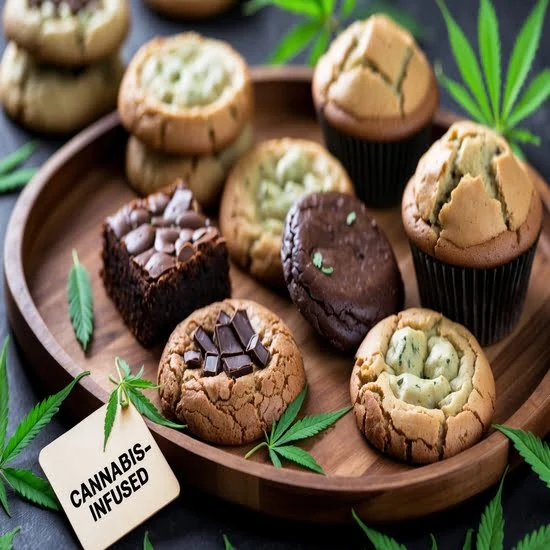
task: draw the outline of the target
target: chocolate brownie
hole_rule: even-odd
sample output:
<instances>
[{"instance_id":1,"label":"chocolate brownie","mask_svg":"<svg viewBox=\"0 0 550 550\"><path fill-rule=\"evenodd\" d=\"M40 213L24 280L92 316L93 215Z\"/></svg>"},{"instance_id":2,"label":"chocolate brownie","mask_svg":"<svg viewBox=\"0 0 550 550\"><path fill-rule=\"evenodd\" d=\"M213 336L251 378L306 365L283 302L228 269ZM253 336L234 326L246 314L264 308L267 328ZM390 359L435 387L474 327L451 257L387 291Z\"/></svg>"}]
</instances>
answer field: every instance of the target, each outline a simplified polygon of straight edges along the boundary
<instances>
[{"instance_id":1,"label":"chocolate brownie","mask_svg":"<svg viewBox=\"0 0 550 550\"><path fill-rule=\"evenodd\" d=\"M201 212L192 192L180 181L170 192L162 192L132 201L106 220L103 227L103 263L102 276L107 293L114 302L124 321L139 342L146 347L151 347L166 338L178 323L196 309L231 296L227 246L219 232Z\"/></svg>"},{"instance_id":2,"label":"chocolate brownie","mask_svg":"<svg viewBox=\"0 0 550 550\"><path fill-rule=\"evenodd\" d=\"M299 310L315 329L333 345L344 351L355 350L369 330L380 320L402 309L404 300L404 289L401 275L389 242L376 221L368 216L366 208L361 201L348 194L330 192L307 195L293 205L286 219L282 251L282 257L285 279L291 298Z\"/></svg>"}]
</instances>

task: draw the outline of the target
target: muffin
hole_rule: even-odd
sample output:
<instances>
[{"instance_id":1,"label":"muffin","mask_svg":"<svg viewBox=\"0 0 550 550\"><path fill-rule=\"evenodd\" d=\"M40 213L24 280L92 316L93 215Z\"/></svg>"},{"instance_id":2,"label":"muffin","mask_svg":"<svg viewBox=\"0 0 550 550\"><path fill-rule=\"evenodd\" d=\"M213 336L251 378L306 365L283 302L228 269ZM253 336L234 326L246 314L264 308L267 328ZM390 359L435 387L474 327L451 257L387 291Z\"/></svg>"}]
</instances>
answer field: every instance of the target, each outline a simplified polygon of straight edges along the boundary
<instances>
[{"instance_id":1,"label":"muffin","mask_svg":"<svg viewBox=\"0 0 550 550\"><path fill-rule=\"evenodd\" d=\"M315 192L338 191L353 194L353 186L343 166L319 144L308 140L285 138L261 142L239 160L229 175L222 197L219 220L221 232L226 237L231 259L258 280L266 284L284 288L284 280L281 259L282 237L286 215L294 202L304 195Z\"/></svg>"},{"instance_id":2,"label":"muffin","mask_svg":"<svg viewBox=\"0 0 550 550\"><path fill-rule=\"evenodd\" d=\"M162 153L180 155L197 155L212 154L225 148L237 138L250 118L253 106L253 91L247 64L237 52L224 42L205 38L193 32L189 32L166 38L157 38L144 45L133 58L123 79L119 93L118 106L122 124L146 146Z\"/></svg>"},{"instance_id":3,"label":"muffin","mask_svg":"<svg viewBox=\"0 0 550 550\"><path fill-rule=\"evenodd\" d=\"M379 321L403 308L404 294L403 283L397 262L388 239L376 221L368 216L365 205L357 198L343 193L330 192L308 194L292 205L287 217L283 239L282 258L285 281L291 298L301 313L323 338L341 351L354 352L369 330Z\"/></svg>"},{"instance_id":4,"label":"muffin","mask_svg":"<svg viewBox=\"0 0 550 550\"><path fill-rule=\"evenodd\" d=\"M467 329L430 310L413 308L384 319L371 330L358 349L350 383L350 393L358 427L369 442L383 453L410 463L431 463L453 456L475 444L490 425L495 405L495 383L490 366L479 343Z\"/></svg>"},{"instance_id":5,"label":"muffin","mask_svg":"<svg viewBox=\"0 0 550 550\"><path fill-rule=\"evenodd\" d=\"M488 128L468 122L460 122L452 125L445 135L431 146L422 158L405 191L402 204L403 223L411 246L422 305L441 312L448 317L468 327L483 345L489 345L503 338L513 330L522 313L535 251L542 225L542 203L524 164L512 153L507 141Z\"/></svg>"},{"instance_id":6,"label":"muffin","mask_svg":"<svg viewBox=\"0 0 550 550\"><path fill-rule=\"evenodd\" d=\"M429 144L432 117L437 109L439 97L437 83L430 64L410 33L383 15L374 15L363 21L355 22L337 37L315 67L313 82L313 98L327 148L344 164L355 186L357 195L370 207L387 207L399 204L404 187L412 174L420 157Z\"/></svg>"}]
</instances>

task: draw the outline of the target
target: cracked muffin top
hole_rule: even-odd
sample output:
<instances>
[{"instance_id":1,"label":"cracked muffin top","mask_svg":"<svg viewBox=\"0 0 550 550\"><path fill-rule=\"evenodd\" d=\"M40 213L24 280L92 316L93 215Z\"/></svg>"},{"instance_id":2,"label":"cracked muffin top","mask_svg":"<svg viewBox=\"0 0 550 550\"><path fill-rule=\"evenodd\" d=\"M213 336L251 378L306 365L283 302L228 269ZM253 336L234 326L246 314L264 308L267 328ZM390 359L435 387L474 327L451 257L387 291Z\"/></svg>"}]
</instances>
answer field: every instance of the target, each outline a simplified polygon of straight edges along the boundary
<instances>
[{"instance_id":1,"label":"cracked muffin top","mask_svg":"<svg viewBox=\"0 0 550 550\"><path fill-rule=\"evenodd\" d=\"M231 257L258 279L283 286L284 280L280 255L285 218L292 204L301 197L316 192L338 191L353 194L353 186L345 170L338 160L319 144L308 140L289 138L268 140L256 146L238 161L230 174L223 194L220 212L220 228L227 240Z\"/></svg>"},{"instance_id":2,"label":"cracked muffin top","mask_svg":"<svg viewBox=\"0 0 550 550\"><path fill-rule=\"evenodd\" d=\"M483 268L496 267L514 259L533 245L540 231L542 220L542 205L530 175L524 165L513 153L505 140L487 127L468 122L459 122L452 125L443 137L432 145L422 158L405 191L402 206L404 226L411 241L423 251L443 261L464 267Z\"/></svg>"},{"instance_id":3,"label":"cracked muffin top","mask_svg":"<svg viewBox=\"0 0 550 550\"><path fill-rule=\"evenodd\" d=\"M382 321L368 334L358 350L351 380L351 394L359 427L370 441L382 451L412 462L431 462L451 456L475 443L489 424L494 410L495 394L494 380L490 366L479 344L467 329L430 310L422 309L409 309Z\"/></svg>"},{"instance_id":4,"label":"cracked muffin top","mask_svg":"<svg viewBox=\"0 0 550 550\"><path fill-rule=\"evenodd\" d=\"M313 95L316 106L333 125L351 134L364 139L391 140L407 137L429 122L438 105L438 88L432 68L410 33L383 15L374 15L363 21L355 22L339 35L319 61L315 69L313 83Z\"/></svg>"},{"instance_id":5,"label":"cracked muffin top","mask_svg":"<svg viewBox=\"0 0 550 550\"><path fill-rule=\"evenodd\" d=\"M141 48L131 62L122 84L119 96L119 110L123 124L145 144L154 149L168 153L181 154L205 154L221 150L236 138L249 118L252 108L252 90L248 68L242 57L227 44L222 41L204 38L197 33L189 32L166 38L156 38Z\"/></svg>"}]
</instances>

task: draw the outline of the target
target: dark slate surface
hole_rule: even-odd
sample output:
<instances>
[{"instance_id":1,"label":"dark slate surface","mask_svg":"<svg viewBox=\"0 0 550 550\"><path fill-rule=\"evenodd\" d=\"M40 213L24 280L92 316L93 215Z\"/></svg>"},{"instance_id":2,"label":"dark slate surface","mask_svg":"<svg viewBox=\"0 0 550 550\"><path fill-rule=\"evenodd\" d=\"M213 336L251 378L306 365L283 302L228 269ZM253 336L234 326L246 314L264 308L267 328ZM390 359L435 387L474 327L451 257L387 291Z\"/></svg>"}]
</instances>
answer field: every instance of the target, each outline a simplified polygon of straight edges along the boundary
<instances>
[{"instance_id":1,"label":"dark slate surface","mask_svg":"<svg viewBox=\"0 0 550 550\"><path fill-rule=\"evenodd\" d=\"M337 528L297 525L260 516L215 499L194 493L183 486L181 499L165 509L117 545L120 549L136 549L141 547L144 532L148 528L156 548L174 548L223 549L222 534L226 533L237 548L288 549L366 548L370 545L356 527ZM202 33L227 40L245 55L251 65L261 64L279 37L292 24L292 18L274 9L267 9L252 18L241 17L237 9L214 21L189 24L171 22L149 12L139 0L131 0L133 11L133 30L123 51L126 61L143 42L156 35L166 35L192 28ZM550 500L548 490L525 466L508 476L504 491L505 547L510 548L526 533L548 522L550 515ZM481 512L496 490L492 489L472 501L456 509L429 519L389 526L384 529L412 549L429 548L429 534L434 532L442 549L461 548L467 528L477 526ZM79 547L64 516L35 508L10 495L12 520L0 513L0 533L21 525L22 530L16 544L16 549L70 549ZM430 38L423 44L432 62L439 60L449 75L456 75L441 17L435 3L430 0L400 2L407 6L429 30ZM9 425L10 432L33 404L43 396L25 370L16 347L10 347L9 373L11 414ZM500 19L504 56L510 51L514 34L535 2L528 0L523 2L494 0ZM550 176L550 160L546 152L550 137L550 108L548 104L524 125L542 137L544 145L540 148L528 147L526 151L532 163L548 180ZM58 417L16 461L17 465L39 471L37 456L40 449L68 429L71 424ZM12 123L1 113L0 118L0 158L30 138L29 134ZM450 3L461 25L466 28L471 39L475 39L478 0L462 0ZM17 196L13 194L0 197L0 236L3 242L6 225ZM550 65L550 33L547 23L535 69L539 70ZM62 144L63 140L42 138L40 151L32 160L37 165L49 156ZM0 303L0 336L2 340L9 331L3 299ZM441 103L448 108L455 106L444 92Z\"/></svg>"}]
</instances>

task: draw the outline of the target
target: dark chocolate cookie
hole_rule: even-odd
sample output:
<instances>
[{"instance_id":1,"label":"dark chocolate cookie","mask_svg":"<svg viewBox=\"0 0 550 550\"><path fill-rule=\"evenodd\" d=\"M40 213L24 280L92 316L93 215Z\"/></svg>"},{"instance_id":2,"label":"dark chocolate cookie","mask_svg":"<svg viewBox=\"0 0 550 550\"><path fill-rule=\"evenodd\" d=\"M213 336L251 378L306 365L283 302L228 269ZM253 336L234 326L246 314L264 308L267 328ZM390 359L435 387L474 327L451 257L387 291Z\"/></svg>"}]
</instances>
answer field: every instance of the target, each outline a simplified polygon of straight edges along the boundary
<instances>
[{"instance_id":1,"label":"dark chocolate cookie","mask_svg":"<svg viewBox=\"0 0 550 550\"><path fill-rule=\"evenodd\" d=\"M291 298L299 310L315 329L334 346L345 351L355 350L372 327L382 319L402 309L404 301L404 290L401 275L389 242L377 222L369 217L363 203L352 195L330 192L307 195L293 205L287 216L283 239L282 256L285 279Z\"/></svg>"}]
</instances>

